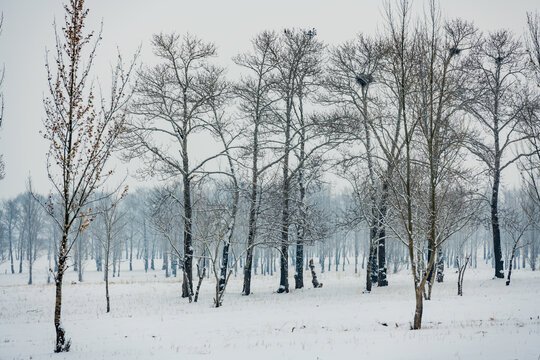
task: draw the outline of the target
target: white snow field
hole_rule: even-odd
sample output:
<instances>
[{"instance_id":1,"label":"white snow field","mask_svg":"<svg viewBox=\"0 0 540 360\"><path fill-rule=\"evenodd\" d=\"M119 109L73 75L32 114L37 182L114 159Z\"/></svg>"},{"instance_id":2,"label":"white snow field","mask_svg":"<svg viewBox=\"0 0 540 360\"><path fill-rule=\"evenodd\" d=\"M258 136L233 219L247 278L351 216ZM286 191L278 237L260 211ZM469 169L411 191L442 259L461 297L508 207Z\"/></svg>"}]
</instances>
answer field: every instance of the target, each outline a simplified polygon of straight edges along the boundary
<instances>
[{"instance_id":1,"label":"white snow field","mask_svg":"<svg viewBox=\"0 0 540 360\"><path fill-rule=\"evenodd\" d=\"M34 285L26 285L27 273L10 275L6 263L0 264L0 359L293 359L535 359L540 359L540 271L514 270L511 286L507 287L503 280L492 280L491 268L469 269L465 275L463 298L456 295L456 275L452 269L446 271L445 282L434 286L433 300L425 302L422 330L410 331L409 324L413 317L414 303L412 280L407 271L389 275L390 287L373 289L371 294L363 294L364 271L356 275L348 271L318 273L323 288L314 290L306 277L307 288L277 295L278 277L256 275L253 279L253 295L241 296L241 276L231 279L222 309L213 309L213 278L204 280L199 302L190 304L180 297L180 280L175 278L165 279L163 271L142 271L138 262L138 271L128 272L124 263L120 278L111 278L111 313L105 313L104 283L91 262L87 262L83 283L76 283L76 273L69 268L64 287L63 323L72 344L70 353L53 354L54 337L53 314L54 286L46 284L46 263L38 261L35 266Z\"/></svg>"}]
</instances>

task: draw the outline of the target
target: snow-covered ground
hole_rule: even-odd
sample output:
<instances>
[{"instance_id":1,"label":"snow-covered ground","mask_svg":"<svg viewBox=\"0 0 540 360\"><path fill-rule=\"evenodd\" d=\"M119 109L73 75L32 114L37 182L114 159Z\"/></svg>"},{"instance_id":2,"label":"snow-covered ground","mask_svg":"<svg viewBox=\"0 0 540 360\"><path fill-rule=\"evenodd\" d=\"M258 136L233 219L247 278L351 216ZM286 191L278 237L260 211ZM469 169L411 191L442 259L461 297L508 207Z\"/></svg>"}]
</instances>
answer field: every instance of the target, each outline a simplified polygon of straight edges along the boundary
<instances>
[{"instance_id":1,"label":"snow-covered ground","mask_svg":"<svg viewBox=\"0 0 540 360\"><path fill-rule=\"evenodd\" d=\"M248 359L485 359L540 359L540 272L516 270L509 288L500 280L491 280L492 270L488 268L466 270L463 298L456 296L456 274L451 270L446 272L445 282L434 287L433 300L425 302L423 329L418 331L408 330L414 309L413 287L410 276L406 271L389 276L390 287L374 289L370 295L362 293L364 273L356 275L351 272L326 272L318 276L325 286L320 289L307 288L277 295L278 277L256 275L253 280L253 294L248 297L241 296L241 277L231 277L223 308L212 308L214 286L212 278L204 280L199 302L190 304L180 297L181 282L174 278L165 279L162 271L123 271L120 278L111 279L111 313L105 313L104 283L90 262L86 265L85 282L76 283L76 273L69 271L64 286L63 324L72 342L71 352L62 354L53 354L54 335L53 316L54 286L46 284L45 262L37 262L33 286L26 285L27 273L10 275L6 263L0 264L0 359Z\"/></svg>"}]
</instances>

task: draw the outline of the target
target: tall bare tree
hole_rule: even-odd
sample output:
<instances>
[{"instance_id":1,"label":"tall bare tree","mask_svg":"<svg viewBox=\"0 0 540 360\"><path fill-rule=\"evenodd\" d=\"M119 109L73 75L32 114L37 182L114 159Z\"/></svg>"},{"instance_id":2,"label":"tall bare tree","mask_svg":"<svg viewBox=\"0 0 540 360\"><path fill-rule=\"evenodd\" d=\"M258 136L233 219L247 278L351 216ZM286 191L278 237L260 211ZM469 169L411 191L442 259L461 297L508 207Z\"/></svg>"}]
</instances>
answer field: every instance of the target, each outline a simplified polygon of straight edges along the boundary
<instances>
[{"instance_id":1,"label":"tall bare tree","mask_svg":"<svg viewBox=\"0 0 540 360\"><path fill-rule=\"evenodd\" d=\"M474 32L470 25L461 21L443 21L438 15L433 1L427 17L412 30L410 24L410 3L404 0L394 9L389 7L387 13L389 28L388 67L394 95L398 103L397 119L400 123L399 140L403 147L399 163L395 165L394 175L389 184L392 199L389 203L391 216L386 223L397 239L407 247L415 291L416 307L412 328L421 329L424 291L427 283L432 277L436 251L451 235L466 225L475 209L476 199L463 164L464 136L466 129L460 123L457 111L462 108L458 91L463 74L461 60L456 55L464 56L465 45ZM382 151L388 162L396 159L386 151ZM428 254L427 262L425 258L426 250Z\"/></svg>"},{"instance_id":2,"label":"tall bare tree","mask_svg":"<svg viewBox=\"0 0 540 360\"><path fill-rule=\"evenodd\" d=\"M501 236L499 221L499 197L502 173L526 154L516 151L516 145L527 137L520 132L520 115L526 103L521 97L524 87L527 66L524 48L520 41L516 40L508 30L500 30L488 34L474 56L474 70L470 79L475 85L475 97L477 101L468 106L468 110L477 121L480 131L472 136L469 147L471 152L483 163L491 183L490 210L496 278L504 278L504 266L502 257Z\"/></svg>"},{"instance_id":3,"label":"tall bare tree","mask_svg":"<svg viewBox=\"0 0 540 360\"><path fill-rule=\"evenodd\" d=\"M215 46L188 34L182 37L176 34L156 34L152 40L154 52L160 61L157 65L139 70L134 100L130 108L131 116L128 122L124 145L127 149L126 156L130 158L139 157L144 163L145 167L142 171L142 175L158 175L164 178L181 178L183 183L184 233L183 267L188 281L183 283L182 297L193 296L192 273L193 248L192 243L192 209L191 188L195 177L204 173L207 164L224 155L223 150L196 162L190 155L190 142L195 134L208 131L208 122L212 112L211 102L217 101L226 93L227 85L224 80L223 69L210 64L209 59L217 55Z\"/></svg>"},{"instance_id":4,"label":"tall bare tree","mask_svg":"<svg viewBox=\"0 0 540 360\"><path fill-rule=\"evenodd\" d=\"M285 29L284 32L271 50L271 60L275 65L276 71L276 91L281 101L280 107L273 110L278 119L275 131L281 135L281 139L275 142L282 154L281 163L282 167L281 216L280 263L280 284L277 293L289 293L288 270L289 255L288 251L290 242L289 235L290 221L292 180L303 164L300 162L301 166L293 167L291 156L296 148L301 147L303 142L295 142L295 138L299 137L305 128L295 120L296 103L302 88L300 81L311 71L308 64L316 65L323 48L321 42L316 39L315 29L309 30L295 30Z\"/></svg>"},{"instance_id":5,"label":"tall bare tree","mask_svg":"<svg viewBox=\"0 0 540 360\"><path fill-rule=\"evenodd\" d=\"M250 168L251 176L249 187L249 210L247 248L244 270L244 277L242 295L249 295L251 291L251 281L254 247L255 239L257 235L258 201L262 187L260 178L264 172L274 165L276 161L270 161L262 164L264 153L268 148L265 136L265 127L272 116L271 112L272 106L277 100L273 93L274 83L272 75L277 63L271 61L271 51L278 36L272 32L261 32L252 41L252 52L240 54L234 58L235 63L240 66L248 72L234 87L235 94L239 100L240 111L246 115L248 126L246 126L249 138L245 147L246 157L251 160Z\"/></svg>"},{"instance_id":6,"label":"tall bare tree","mask_svg":"<svg viewBox=\"0 0 540 360\"><path fill-rule=\"evenodd\" d=\"M372 131L376 109L381 105L373 91L373 84L380 81L380 74L384 52L383 42L359 34L355 40L341 45L331 51L330 62L325 83L329 94L322 99L326 103L339 106L340 111L339 119L350 124L344 127L348 139L346 143L354 146L348 146L342 163L346 164L344 169L353 171L351 183L358 185L359 178L357 169L351 170L354 163L366 163L368 172L369 214L360 217L369 223L370 231L370 251L367 268L374 271L368 271L366 277L366 291L371 291L372 282L377 281L380 286L387 286L385 259L385 234L383 222L385 205L387 195L381 194L380 199L377 195L380 180L375 167L376 156ZM387 185L381 190L386 193ZM361 148L355 145L362 144Z\"/></svg>"}]
</instances>

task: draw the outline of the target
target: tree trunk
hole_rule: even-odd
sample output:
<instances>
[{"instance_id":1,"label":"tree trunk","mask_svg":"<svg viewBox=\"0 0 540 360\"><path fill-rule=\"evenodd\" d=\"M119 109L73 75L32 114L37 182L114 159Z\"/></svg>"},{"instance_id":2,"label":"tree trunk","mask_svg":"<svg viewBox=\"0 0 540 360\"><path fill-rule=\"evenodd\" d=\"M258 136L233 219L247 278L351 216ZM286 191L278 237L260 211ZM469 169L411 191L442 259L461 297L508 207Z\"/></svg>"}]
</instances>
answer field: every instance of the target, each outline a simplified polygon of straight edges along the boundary
<instances>
[{"instance_id":1,"label":"tree trunk","mask_svg":"<svg viewBox=\"0 0 540 360\"><path fill-rule=\"evenodd\" d=\"M110 247L110 238L107 238L107 240L105 252L105 257L104 278L105 282L106 298L106 313L110 312L110 307L109 284L109 279Z\"/></svg>"},{"instance_id":2,"label":"tree trunk","mask_svg":"<svg viewBox=\"0 0 540 360\"><path fill-rule=\"evenodd\" d=\"M386 236L384 227L380 223L379 229L378 252L378 262L377 285L380 287L388 285L387 277L386 258L386 253L385 240Z\"/></svg>"},{"instance_id":3,"label":"tree trunk","mask_svg":"<svg viewBox=\"0 0 540 360\"><path fill-rule=\"evenodd\" d=\"M184 250L183 269L185 277L182 287L182 298L188 297L190 298L193 294L192 271L192 260L193 256L192 237L192 214L191 197L190 180L188 176L188 162L187 155L184 155L184 168L185 174L183 178L184 186L184 240ZM187 144L184 145L185 149L183 150L187 151Z\"/></svg>"},{"instance_id":4,"label":"tree trunk","mask_svg":"<svg viewBox=\"0 0 540 360\"><path fill-rule=\"evenodd\" d=\"M14 268L13 250L12 241L12 233L11 222L9 225L9 235L8 233L9 241L9 251L10 261L11 273L13 274L15 273Z\"/></svg>"},{"instance_id":5,"label":"tree trunk","mask_svg":"<svg viewBox=\"0 0 540 360\"><path fill-rule=\"evenodd\" d=\"M355 264L355 274L359 273L358 272L358 267L359 245L358 232L355 231L354 236L354 246Z\"/></svg>"},{"instance_id":6,"label":"tree trunk","mask_svg":"<svg viewBox=\"0 0 540 360\"><path fill-rule=\"evenodd\" d=\"M412 329L413 330L421 329L421 325L423 309L423 293L422 289L418 288L417 287L415 291L416 297L416 304L414 317Z\"/></svg>"},{"instance_id":7,"label":"tree trunk","mask_svg":"<svg viewBox=\"0 0 540 360\"><path fill-rule=\"evenodd\" d=\"M504 278L504 263L502 259L501 237L500 232L498 212L498 196L500 180L500 171L496 168L494 175L494 180L492 189L491 212L491 221L493 237L493 252L495 268L495 278Z\"/></svg>"},{"instance_id":8,"label":"tree trunk","mask_svg":"<svg viewBox=\"0 0 540 360\"><path fill-rule=\"evenodd\" d=\"M296 263L295 284L295 289L299 289L304 287L303 278L303 272L304 254L303 241L302 239L298 239L296 245Z\"/></svg>"},{"instance_id":9,"label":"tree trunk","mask_svg":"<svg viewBox=\"0 0 540 360\"><path fill-rule=\"evenodd\" d=\"M286 133L285 138L286 138L284 162L283 167L283 177L282 200L282 218L281 241L280 264L280 285L277 293L289 293L288 272L288 248L289 216L289 192L290 188L289 184L290 180L289 175L289 140L290 124L288 123L286 127Z\"/></svg>"},{"instance_id":10,"label":"tree trunk","mask_svg":"<svg viewBox=\"0 0 540 360\"><path fill-rule=\"evenodd\" d=\"M506 286L510 285L512 269L513 269L513 264L516 252L516 249L517 241L512 250L511 256L509 264L508 273L507 277Z\"/></svg>"},{"instance_id":11,"label":"tree trunk","mask_svg":"<svg viewBox=\"0 0 540 360\"><path fill-rule=\"evenodd\" d=\"M130 244L129 261L129 271L132 271L133 269L133 226L131 227Z\"/></svg>"},{"instance_id":12,"label":"tree trunk","mask_svg":"<svg viewBox=\"0 0 540 360\"><path fill-rule=\"evenodd\" d=\"M246 260L244 268L243 295L249 295L251 292L250 288L251 282L252 265L254 248L254 243L256 231L256 219L257 197L258 175L258 122L256 121L253 138L254 144L253 143L252 175L250 201L248 231L247 247Z\"/></svg>"},{"instance_id":13,"label":"tree trunk","mask_svg":"<svg viewBox=\"0 0 540 360\"><path fill-rule=\"evenodd\" d=\"M437 271L436 278L437 276L437 282L442 283L444 278L444 258L442 248L439 248L438 252Z\"/></svg>"},{"instance_id":14,"label":"tree trunk","mask_svg":"<svg viewBox=\"0 0 540 360\"><path fill-rule=\"evenodd\" d=\"M379 287L388 286L387 274L386 259L386 231L384 222L386 217L387 209L386 205L388 193L388 180L385 180L383 184L381 202L379 205L378 218L378 230L379 234L378 247L378 270L377 279Z\"/></svg>"},{"instance_id":15,"label":"tree trunk","mask_svg":"<svg viewBox=\"0 0 540 360\"><path fill-rule=\"evenodd\" d=\"M29 257L28 261L29 265L29 276L28 285L31 285L32 283L32 279L33 261L33 257L32 250L33 252L32 246L32 242L30 241L29 246L29 250L28 248L29 253ZM30 237L28 238L30 239Z\"/></svg>"},{"instance_id":16,"label":"tree trunk","mask_svg":"<svg viewBox=\"0 0 540 360\"><path fill-rule=\"evenodd\" d=\"M62 239L61 245L59 250L58 269L56 276L55 282L56 290L55 311L54 322L56 333L56 339L55 352L65 352L69 351L71 343L69 338L66 342L65 331L61 324L62 289L62 284L65 267L66 259L67 259L65 254L67 250L67 234L68 233L64 232Z\"/></svg>"}]
</instances>

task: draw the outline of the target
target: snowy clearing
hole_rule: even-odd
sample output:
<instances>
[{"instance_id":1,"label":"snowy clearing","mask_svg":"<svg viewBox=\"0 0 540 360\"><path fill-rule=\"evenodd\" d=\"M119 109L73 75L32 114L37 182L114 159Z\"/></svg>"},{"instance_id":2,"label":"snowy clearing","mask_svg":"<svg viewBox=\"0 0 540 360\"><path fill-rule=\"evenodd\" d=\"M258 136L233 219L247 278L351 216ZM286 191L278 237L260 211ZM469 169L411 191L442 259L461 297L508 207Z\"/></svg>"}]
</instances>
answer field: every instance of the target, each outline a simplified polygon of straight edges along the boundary
<instances>
[{"instance_id":1,"label":"snowy clearing","mask_svg":"<svg viewBox=\"0 0 540 360\"><path fill-rule=\"evenodd\" d=\"M490 280L491 268L471 269L465 274L464 297L456 296L456 274L450 268L444 283L435 285L433 299L425 302L423 329L418 331L408 330L414 308L413 288L410 275L405 271L389 276L390 286L386 288L375 288L371 294L362 294L362 286L365 273L326 272L318 276L325 286L320 289L307 288L286 294L275 294L279 281L278 277L255 275L253 283L253 294L248 297L241 296L241 276L232 278L221 309L211 308L214 291L212 278L204 280L199 302L192 304L180 298L181 288L179 280L174 278L164 279L161 271L145 271L122 272L120 278L111 279L111 314L106 314L102 274L89 269L85 273L85 283L75 283L77 273L69 271L65 282L63 312L64 325L73 342L70 353L56 354L52 353L55 337L53 321L54 285L47 285L45 271L35 273L36 285L26 286L27 274L8 275L5 263L0 269L0 359L146 359L150 358L173 359L242 359L255 357L259 359L333 359L337 358L464 359L537 359L540 355L540 272L517 270L511 286L506 287L503 280Z\"/></svg>"}]
</instances>

